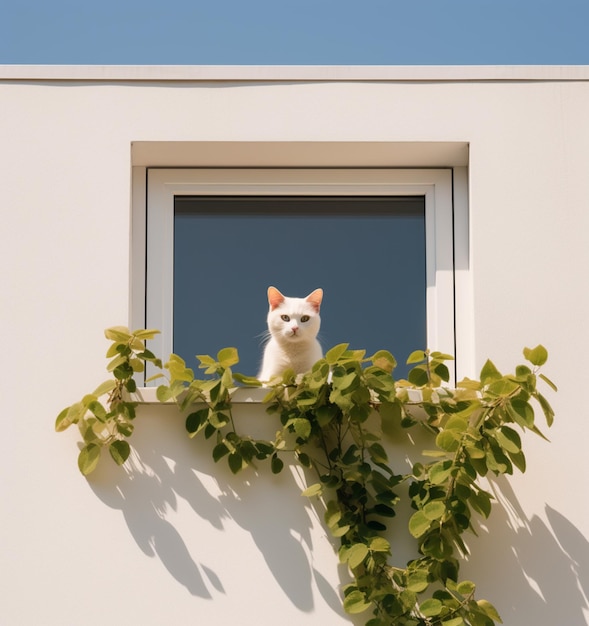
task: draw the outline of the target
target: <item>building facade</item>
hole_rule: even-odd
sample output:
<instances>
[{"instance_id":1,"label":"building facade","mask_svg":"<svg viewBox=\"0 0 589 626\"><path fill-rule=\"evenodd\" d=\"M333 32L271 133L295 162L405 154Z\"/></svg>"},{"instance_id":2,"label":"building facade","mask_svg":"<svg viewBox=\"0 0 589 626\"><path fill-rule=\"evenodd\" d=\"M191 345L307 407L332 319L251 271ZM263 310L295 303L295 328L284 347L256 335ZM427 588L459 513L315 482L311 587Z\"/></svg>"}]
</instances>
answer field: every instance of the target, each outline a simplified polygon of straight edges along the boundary
<instances>
[{"instance_id":1,"label":"building facade","mask_svg":"<svg viewBox=\"0 0 589 626\"><path fill-rule=\"evenodd\" d=\"M120 67L1 66L0 71L0 179L3 359L2 515L2 584L6 593L0 609L0 622L12 626L125 623L157 626L163 623L331 625L364 622L342 614L338 589L345 577L314 504L298 497L303 478L295 469L278 476L233 476L212 462L206 444L185 437L181 418L162 406L143 406L132 441L137 453L126 469L105 462L87 481L76 470L76 432L55 435L52 424L58 412L104 379L104 328L118 324L162 328L161 354L173 348L173 204L175 196L421 196L425 198L426 331L429 347L456 353L456 377L476 376L488 357L503 371L520 364L523 346L545 345L551 355L543 371L560 387L557 394L547 391L557 415L547 441L526 435L527 472L490 484L499 503L488 521L481 520L463 575L479 583L479 594L496 604L507 626L585 624L589 615L589 532L584 451L589 435L589 414L578 398L585 390L589 310L589 67ZM392 307L406 268L392 267L390 295L383 294L380 307ZM244 410L255 428L265 411L254 402ZM196 291L206 299L209 266ZM398 559L411 558L407 547L400 545Z\"/></svg>"}]
</instances>

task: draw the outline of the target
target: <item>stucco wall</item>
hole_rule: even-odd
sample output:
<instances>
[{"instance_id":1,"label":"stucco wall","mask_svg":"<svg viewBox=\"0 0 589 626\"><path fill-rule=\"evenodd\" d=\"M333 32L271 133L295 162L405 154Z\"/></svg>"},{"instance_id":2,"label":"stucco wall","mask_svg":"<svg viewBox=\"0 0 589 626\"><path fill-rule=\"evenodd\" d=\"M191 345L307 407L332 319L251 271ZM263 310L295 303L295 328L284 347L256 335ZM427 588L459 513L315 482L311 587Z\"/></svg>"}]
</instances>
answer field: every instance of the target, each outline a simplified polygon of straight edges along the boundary
<instances>
[{"instance_id":1,"label":"stucco wall","mask_svg":"<svg viewBox=\"0 0 589 626\"><path fill-rule=\"evenodd\" d=\"M215 142L214 159L231 161L221 142L375 142L386 147L368 153L382 165L423 165L433 152L417 148L424 143L468 145L470 256L466 277L473 289L467 325L470 361L478 368L488 356L506 370L519 362L522 346L543 343L551 353L546 372L561 388L551 399L557 415L548 442L526 435L528 472L495 484L500 506L482 526L463 574L480 583L480 594L495 603L508 626L585 624L589 615L589 532L585 451L589 433L589 412L578 400L585 387L584 356L589 353L587 276L589 272L589 70L554 68L486 69L444 68L426 70L341 68L228 70L69 68L0 68L0 253L2 260L2 434L0 438L1 584L0 623L8 626L134 624L345 624L350 620L340 612L337 587L344 578L313 506L297 496L299 488L289 471L278 477L243 475L234 478L210 461L204 445L183 436L181 419L160 408L144 408L132 441L138 453L128 470L105 462L88 481L76 472L76 432L53 433L54 415L104 378L105 327L130 320L131 165L177 165L169 144L132 151L133 142ZM465 165L442 151L433 166ZM257 157L254 148L238 158L255 163ZM369 165L360 149L357 165Z\"/></svg>"}]
</instances>

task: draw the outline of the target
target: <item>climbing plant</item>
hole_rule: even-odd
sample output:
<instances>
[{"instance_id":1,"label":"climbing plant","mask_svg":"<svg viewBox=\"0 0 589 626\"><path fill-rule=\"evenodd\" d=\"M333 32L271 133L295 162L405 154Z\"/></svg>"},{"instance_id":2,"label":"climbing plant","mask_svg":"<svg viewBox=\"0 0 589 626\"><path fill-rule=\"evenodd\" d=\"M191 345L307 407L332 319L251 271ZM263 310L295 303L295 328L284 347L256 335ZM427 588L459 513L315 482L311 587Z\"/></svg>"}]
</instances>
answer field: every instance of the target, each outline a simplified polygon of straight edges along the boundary
<instances>
[{"instance_id":1,"label":"climbing plant","mask_svg":"<svg viewBox=\"0 0 589 626\"><path fill-rule=\"evenodd\" d=\"M116 464L123 464L131 454L127 440L134 431L137 403L132 400L136 385L134 377L150 362L162 371L154 377L165 380L157 389L158 401L176 403L186 414L187 435L210 439L214 461L225 459L233 473L268 463L272 473L278 473L294 458L315 477L302 494L323 503L325 524L338 546L339 560L347 565L353 582L343 587L343 605L348 614L368 613L366 626L490 626L502 621L492 603L476 597L476 583L460 578L460 561L468 552L462 534L473 529L472 514L489 517L494 497L479 485L479 477L526 471L526 462L520 433L529 430L543 437L535 421L535 409L540 408L549 427L555 413L537 385L540 380L555 391L557 387L539 370L548 357L545 347L524 348L525 364L517 366L514 373L502 374L490 360L484 364L478 380L465 379L448 388L450 355L420 350L410 354L408 380L394 380L395 357L384 349L370 356L345 344L335 346L307 373L298 377L290 370L268 387L264 403L269 414L276 417L276 437L272 440L259 440L241 432L232 410L232 393L238 386L262 386L258 380L232 371L239 361L235 348L223 348L216 357L197 355L201 379L174 353L165 364L144 346L158 331L114 327L104 331L111 344L107 352L110 379L57 415L56 430L61 431L76 423L83 440L77 466L85 476L95 469L105 447ZM404 565L395 562L386 530L399 502L401 486L405 488L413 511L407 529L415 542L417 558ZM402 429L417 429L430 435L431 443L404 474L393 470L383 443Z\"/></svg>"}]
</instances>

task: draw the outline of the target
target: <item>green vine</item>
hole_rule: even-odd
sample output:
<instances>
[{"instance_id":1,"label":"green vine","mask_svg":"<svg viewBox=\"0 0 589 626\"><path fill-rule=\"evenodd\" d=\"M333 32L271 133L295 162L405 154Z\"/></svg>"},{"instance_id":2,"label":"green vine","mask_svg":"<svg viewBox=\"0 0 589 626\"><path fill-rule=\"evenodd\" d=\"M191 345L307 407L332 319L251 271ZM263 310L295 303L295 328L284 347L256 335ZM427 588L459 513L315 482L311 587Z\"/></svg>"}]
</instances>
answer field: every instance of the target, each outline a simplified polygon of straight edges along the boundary
<instances>
[{"instance_id":1,"label":"green vine","mask_svg":"<svg viewBox=\"0 0 589 626\"><path fill-rule=\"evenodd\" d=\"M124 463L131 452L127 439L133 432L137 403L130 400L137 387L134 378L150 362L163 371L152 378L165 377L166 383L157 388L158 401L175 402L182 411L189 411L185 425L190 438L200 434L211 441L214 461L226 458L233 474L267 460L273 473L282 471L285 457L294 459L317 476L302 494L319 500L325 507L324 522L339 546L339 560L347 565L354 581L343 588L343 608L350 614L373 611L365 626L491 626L502 620L491 602L475 598L476 584L459 577L459 558L469 553L461 535L473 530L472 513L488 518L494 498L477 483L480 477L526 471L520 431L530 430L543 437L535 422L534 406L541 408L549 427L555 415L548 401L537 389L538 378L555 391L555 385L539 370L549 356L543 346L523 350L528 365L518 365L514 374L502 375L490 360L483 366L479 380L464 379L453 389L442 386L450 380L446 363L453 357L438 352L416 351L407 360L412 366L406 381L392 378L397 361L383 349L370 357L343 344L334 347L302 377L288 371L268 389L264 401L268 414L278 417L276 438L270 442L239 433L232 411L232 393L240 386L262 386L258 380L232 371L239 359L235 348L225 348L214 358L205 354L197 357L206 377L198 378L179 356L172 354L165 365L144 346L158 331L114 327L104 332L112 343L107 353L112 378L59 414L55 425L59 432L77 423L84 443L77 462L84 476L95 470L104 447L118 465ZM394 473L381 440L401 429L421 428L432 436L431 449L418 452L430 462L415 462L409 473ZM413 511L408 528L416 543L418 557L403 567L392 563L392 549L384 533L400 499L397 491L405 484Z\"/></svg>"}]
</instances>

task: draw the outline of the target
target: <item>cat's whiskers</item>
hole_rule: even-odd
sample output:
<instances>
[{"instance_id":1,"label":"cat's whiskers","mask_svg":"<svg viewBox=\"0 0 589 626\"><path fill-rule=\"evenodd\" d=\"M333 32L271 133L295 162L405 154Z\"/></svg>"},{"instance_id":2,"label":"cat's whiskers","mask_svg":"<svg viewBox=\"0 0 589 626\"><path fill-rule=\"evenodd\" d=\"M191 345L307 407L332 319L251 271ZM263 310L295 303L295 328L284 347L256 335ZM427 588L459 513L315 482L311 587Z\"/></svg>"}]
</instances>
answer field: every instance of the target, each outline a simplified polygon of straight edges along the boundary
<instances>
[{"instance_id":1,"label":"cat's whiskers","mask_svg":"<svg viewBox=\"0 0 589 626\"><path fill-rule=\"evenodd\" d=\"M317 289L305 298L298 298L286 297L273 287L269 287L268 292L268 300L270 307L267 320L268 324L268 331L263 334L265 343L262 367L258 377L261 381L268 381L283 374L288 369L294 370L298 375L310 370L314 363L322 358L323 354L317 336L320 326L319 311L323 293L321 289Z\"/></svg>"}]
</instances>

